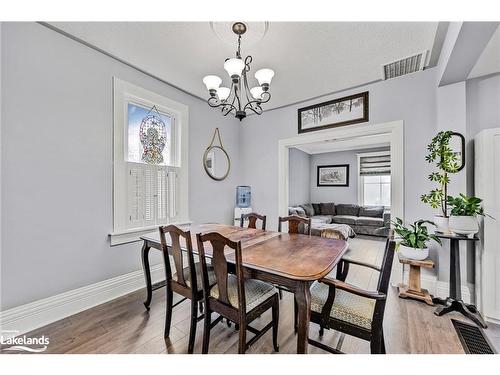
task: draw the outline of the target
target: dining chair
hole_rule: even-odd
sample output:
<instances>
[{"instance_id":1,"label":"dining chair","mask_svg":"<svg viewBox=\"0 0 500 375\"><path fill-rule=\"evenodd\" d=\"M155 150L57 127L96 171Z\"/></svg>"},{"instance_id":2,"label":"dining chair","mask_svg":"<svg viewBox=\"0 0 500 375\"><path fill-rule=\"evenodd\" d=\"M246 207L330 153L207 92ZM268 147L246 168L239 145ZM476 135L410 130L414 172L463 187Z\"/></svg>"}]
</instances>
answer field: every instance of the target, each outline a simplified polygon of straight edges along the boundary
<instances>
[{"instance_id":1,"label":"dining chair","mask_svg":"<svg viewBox=\"0 0 500 375\"><path fill-rule=\"evenodd\" d=\"M261 229L264 230L266 229L266 215L261 215L257 213L254 212L246 214L242 214L240 220L240 227L244 227L244 222L247 218L248 220L248 228L251 228L256 229L256 223L258 219L262 221L262 225Z\"/></svg>"},{"instance_id":2,"label":"dining chair","mask_svg":"<svg viewBox=\"0 0 500 375\"><path fill-rule=\"evenodd\" d=\"M191 239L191 235L189 231L183 231L175 225L159 226L160 238L165 268L166 278L166 309L164 335L165 338L169 337L173 308L182 302L186 299L191 299L191 313L190 330L188 346L188 354L193 353L197 322L203 318L203 315L197 317L197 303L203 301L203 292L201 279L200 264L195 262L194 259ZM209 284L215 282L215 275L212 268L207 266L207 276ZM184 240L187 252L187 266L184 265L183 253L180 244L181 238ZM176 272L173 276L172 269L170 265L169 247L170 246ZM185 297L174 305L173 302L173 292ZM171 240L171 245L167 246L166 234L169 233Z\"/></svg>"},{"instance_id":3,"label":"dining chair","mask_svg":"<svg viewBox=\"0 0 500 375\"><path fill-rule=\"evenodd\" d=\"M288 233L295 234L304 233L302 234L311 235L311 218L306 218L295 215L284 217L279 217L278 222L278 232L282 231L282 222L288 222ZM307 228L302 231L301 232L300 228L301 224Z\"/></svg>"},{"instance_id":4,"label":"dining chair","mask_svg":"<svg viewBox=\"0 0 500 375\"><path fill-rule=\"evenodd\" d=\"M277 292L273 285L259 280L245 278L242 263L241 241L235 242L216 232L197 234L198 247L201 267L204 296L204 326L202 354L208 353L210 336L210 331L223 317L233 322L239 327L239 336L238 353L242 354L265 333L272 328L274 350L278 353L279 349L277 342L279 311L279 302ZM272 309L272 321L259 331L248 324L253 321L269 309ZM212 249L212 260L216 281L214 285L210 284L209 269L206 262L204 243L209 242ZM235 257L234 274L227 272L234 266L228 263L225 253L226 247L235 252L230 255ZM246 338L247 330L256 335L247 342ZM212 311L221 315L212 322L211 317Z\"/></svg>"},{"instance_id":5,"label":"dining chair","mask_svg":"<svg viewBox=\"0 0 500 375\"><path fill-rule=\"evenodd\" d=\"M311 234L311 219L302 217L295 215L284 217L278 217L278 232L282 232L282 222L288 222L288 233L293 234L297 234L301 233L309 235ZM283 298L282 290L289 291L286 287L277 286L279 293L279 299ZM299 226L305 226L305 229L303 231Z\"/></svg>"},{"instance_id":6,"label":"dining chair","mask_svg":"<svg viewBox=\"0 0 500 375\"><path fill-rule=\"evenodd\" d=\"M331 329L369 341L371 354L386 354L383 330L383 321L388 289L395 249L395 243L392 229L387 238L381 268L365 263L347 259L343 260L346 276L350 264L372 269L379 272L378 284L375 291L369 291L337 279L324 278L312 285L311 290L311 321L320 325L320 336L323 329ZM309 338L309 344L315 346L332 353L342 353L336 349Z\"/></svg>"}]
</instances>

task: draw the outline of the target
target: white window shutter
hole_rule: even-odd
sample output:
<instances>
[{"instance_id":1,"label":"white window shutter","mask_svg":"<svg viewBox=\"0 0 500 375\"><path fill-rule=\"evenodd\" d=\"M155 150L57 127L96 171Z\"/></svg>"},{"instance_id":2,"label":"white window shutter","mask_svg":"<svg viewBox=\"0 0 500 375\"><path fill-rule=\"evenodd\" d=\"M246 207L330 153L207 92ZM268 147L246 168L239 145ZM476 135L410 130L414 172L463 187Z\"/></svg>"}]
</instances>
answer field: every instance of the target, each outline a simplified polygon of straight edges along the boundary
<instances>
[{"instance_id":1,"label":"white window shutter","mask_svg":"<svg viewBox=\"0 0 500 375\"><path fill-rule=\"evenodd\" d=\"M165 223L167 220L168 207L167 206L168 195L167 170L161 167L157 169L157 195L156 199L157 215L157 224Z\"/></svg>"},{"instance_id":2,"label":"white window shutter","mask_svg":"<svg viewBox=\"0 0 500 375\"><path fill-rule=\"evenodd\" d=\"M155 168L150 166L145 166L143 169L144 193L143 225L146 226L155 224L155 203L157 194Z\"/></svg>"},{"instance_id":3,"label":"white window shutter","mask_svg":"<svg viewBox=\"0 0 500 375\"><path fill-rule=\"evenodd\" d=\"M177 198L176 191L177 193L177 171L175 170L170 170L168 174L168 188L169 196L168 194L169 214L169 218L175 218L177 215L177 206L176 202Z\"/></svg>"},{"instance_id":4,"label":"white window shutter","mask_svg":"<svg viewBox=\"0 0 500 375\"><path fill-rule=\"evenodd\" d=\"M143 202L143 188L142 169L141 167L133 165L129 167L128 174L128 211L129 227L137 227L142 225L143 216L142 212Z\"/></svg>"}]
</instances>

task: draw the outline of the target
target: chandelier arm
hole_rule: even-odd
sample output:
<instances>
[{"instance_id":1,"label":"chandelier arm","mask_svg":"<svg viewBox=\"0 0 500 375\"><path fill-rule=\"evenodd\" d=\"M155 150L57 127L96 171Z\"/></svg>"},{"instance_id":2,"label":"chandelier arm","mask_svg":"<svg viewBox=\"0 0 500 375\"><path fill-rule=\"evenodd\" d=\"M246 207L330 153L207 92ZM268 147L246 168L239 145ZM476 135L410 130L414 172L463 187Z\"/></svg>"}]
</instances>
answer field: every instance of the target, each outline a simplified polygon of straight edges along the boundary
<instances>
[{"instance_id":1,"label":"chandelier arm","mask_svg":"<svg viewBox=\"0 0 500 375\"><path fill-rule=\"evenodd\" d=\"M254 102L249 102L245 107L245 111L248 109L255 113L255 114L260 115L263 113L263 110L260 105L257 101L252 101Z\"/></svg>"},{"instance_id":2,"label":"chandelier arm","mask_svg":"<svg viewBox=\"0 0 500 375\"><path fill-rule=\"evenodd\" d=\"M239 89L241 93L241 78L238 84L235 84L235 98L237 102L238 106L237 110L240 110L241 112L241 102L240 98L238 94L238 89Z\"/></svg>"},{"instance_id":3,"label":"chandelier arm","mask_svg":"<svg viewBox=\"0 0 500 375\"><path fill-rule=\"evenodd\" d=\"M253 101L253 95L252 97L248 84L248 82L247 77L245 72L244 77L244 82L245 94L247 102L248 103L252 101Z\"/></svg>"},{"instance_id":4,"label":"chandelier arm","mask_svg":"<svg viewBox=\"0 0 500 375\"><path fill-rule=\"evenodd\" d=\"M207 102L211 108L215 108L222 107L221 110L223 111L227 108L232 108L229 110L236 109L234 106L234 105L227 103L221 101L214 97L212 97L207 100Z\"/></svg>"}]
</instances>

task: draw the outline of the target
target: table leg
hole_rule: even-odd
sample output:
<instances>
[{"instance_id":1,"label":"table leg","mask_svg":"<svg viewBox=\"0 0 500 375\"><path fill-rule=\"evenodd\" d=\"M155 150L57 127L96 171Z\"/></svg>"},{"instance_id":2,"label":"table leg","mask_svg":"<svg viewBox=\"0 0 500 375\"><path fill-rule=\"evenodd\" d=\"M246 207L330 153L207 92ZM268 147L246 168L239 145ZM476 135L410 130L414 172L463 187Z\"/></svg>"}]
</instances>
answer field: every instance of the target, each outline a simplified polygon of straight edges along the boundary
<instances>
[{"instance_id":1,"label":"table leg","mask_svg":"<svg viewBox=\"0 0 500 375\"><path fill-rule=\"evenodd\" d=\"M295 292L295 299L297 303L297 315L298 319L297 336L297 354L307 354L308 348L308 340L309 328L311 305L310 282L305 281L299 283Z\"/></svg>"},{"instance_id":2,"label":"table leg","mask_svg":"<svg viewBox=\"0 0 500 375\"><path fill-rule=\"evenodd\" d=\"M461 290L460 260L459 245L459 241L456 239L450 239L450 275L449 296L451 299L460 300L462 299Z\"/></svg>"},{"instance_id":3,"label":"table leg","mask_svg":"<svg viewBox=\"0 0 500 375\"><path fill-rule=\"evenodd\" d=\"M145 300L144 305L149 312L150 309L150 305L152 297L152 289L151 274L149 262L149 255L150 247L145 240L143 246L141 250L141 255L143 268L145 279L147 295L146 302Z\"/></svg>"}]
</instances>

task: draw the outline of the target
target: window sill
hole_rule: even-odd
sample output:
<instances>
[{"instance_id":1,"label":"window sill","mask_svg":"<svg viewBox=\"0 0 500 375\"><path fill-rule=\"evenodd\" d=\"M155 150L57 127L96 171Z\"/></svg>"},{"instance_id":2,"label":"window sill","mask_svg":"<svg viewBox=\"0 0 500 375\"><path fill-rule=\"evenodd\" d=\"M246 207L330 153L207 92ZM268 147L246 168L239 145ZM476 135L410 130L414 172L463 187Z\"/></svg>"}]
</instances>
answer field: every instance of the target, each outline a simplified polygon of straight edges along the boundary
<instances>
[{"instance_id":1,"label":"window sill","mask_svg":"<svg viewBox=\"0 0 500 375\"><path fill-rule=\"evenodd\" d=\"M147 233L154 232L158 231L159 224L154 226L136 228L129 230L121 232L114 232L109 234L111 247L113 246L141 241L139 237ZM165 225L173 224L174 225L183 225L193 223L189 220L184 220L186 221L182 221L172 222Z\"/></svg>"}]
</instances>

